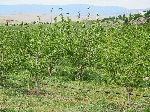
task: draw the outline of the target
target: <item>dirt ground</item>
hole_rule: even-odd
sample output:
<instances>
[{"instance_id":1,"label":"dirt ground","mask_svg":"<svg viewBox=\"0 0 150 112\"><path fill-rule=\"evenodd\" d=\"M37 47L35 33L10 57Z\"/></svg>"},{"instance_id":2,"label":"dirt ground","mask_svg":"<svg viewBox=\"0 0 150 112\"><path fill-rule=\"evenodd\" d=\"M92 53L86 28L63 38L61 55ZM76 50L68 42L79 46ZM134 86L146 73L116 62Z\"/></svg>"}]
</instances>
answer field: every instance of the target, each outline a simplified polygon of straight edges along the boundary
<instances>
[{"instance_id":1,"label":"dirt ground","mask_svg":"<svg viewBox=\"0 0 150 112\"><path fill-rule=\"evenodd\" d=\"M7 21L11 24L21 23L22 21L27 23L31 23L35 21L38 21L39 20L38 16L40 17L40 21L43 22L54 22L54 17L57 17L58 21L60 20L60 16L58 15L53 15L53 16L49 14L15 14L17 15L12 15L0 16L0 23L3 24L7 23ZM77 16L65 16L65 18L69 17L70 19L75 20L79 20ZM80 20L87 19L87 17L81 17ZM97 18L95 17L91 17L89 18L93 20Z\"/></svg>"}]
</instances>

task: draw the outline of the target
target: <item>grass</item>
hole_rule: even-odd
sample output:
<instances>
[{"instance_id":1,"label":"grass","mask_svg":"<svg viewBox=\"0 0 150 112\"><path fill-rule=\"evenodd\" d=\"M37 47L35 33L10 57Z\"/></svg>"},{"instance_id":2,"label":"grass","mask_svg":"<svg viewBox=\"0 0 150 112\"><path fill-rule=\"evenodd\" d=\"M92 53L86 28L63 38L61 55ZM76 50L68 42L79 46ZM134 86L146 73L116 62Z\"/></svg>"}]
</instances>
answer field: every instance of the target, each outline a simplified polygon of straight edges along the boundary
<instances>
[{"instance_id":1,"label":"grass","mask_svg":"<svg viewBox=\"0 0 150 112\"><path fill-rule=\"evenodd\" d=\"M39 96L35 95L34 90L34 89L30 91L26 91L22 88L1 88L0 91L0 111L3 112L36 112L150 112L150 91L149 89L137 88L139 89L134 89L132 97L132 105L129 109L127 103L127 96L126 89L122 87L113 85L102 85L91 82L81 81L83 82L75 81L64 81L60 78L55 77L54 77L43 80L41 83L41 91Z\"/></svg>"}]
</instances>

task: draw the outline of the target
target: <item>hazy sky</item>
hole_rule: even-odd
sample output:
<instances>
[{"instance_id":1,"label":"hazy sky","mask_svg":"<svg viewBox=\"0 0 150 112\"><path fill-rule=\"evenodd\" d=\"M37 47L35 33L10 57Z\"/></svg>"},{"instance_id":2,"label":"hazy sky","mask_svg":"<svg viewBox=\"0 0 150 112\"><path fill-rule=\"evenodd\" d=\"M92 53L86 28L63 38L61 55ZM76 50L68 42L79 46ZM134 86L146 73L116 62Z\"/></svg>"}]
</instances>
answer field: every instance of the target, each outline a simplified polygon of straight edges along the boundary
<instances>
[{"instance_id":1,"label":"hazy sky","mask_svg":"<svg viewBox=\"0 0 150 112\"><path fill-rule=\"evenodd\" d=\"M57 5L72 4L89 4L93 5L106 6L120 6L133 9L136 8L150 8L150 0L0 0L0 5L5 4L36 4Z\"/></svg>"}]
</instances>

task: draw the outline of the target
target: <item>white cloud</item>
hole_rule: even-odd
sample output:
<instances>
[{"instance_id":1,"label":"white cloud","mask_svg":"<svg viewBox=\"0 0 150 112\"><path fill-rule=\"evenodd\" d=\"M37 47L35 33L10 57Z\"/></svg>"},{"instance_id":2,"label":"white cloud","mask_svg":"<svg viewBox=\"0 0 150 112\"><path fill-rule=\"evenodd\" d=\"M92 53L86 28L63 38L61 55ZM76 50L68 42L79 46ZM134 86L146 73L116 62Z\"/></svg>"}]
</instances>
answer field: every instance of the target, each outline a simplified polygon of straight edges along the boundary
<instances>
[{"instance_id":1,"label":"white cloud","mask_svg":"<svg viewBox=\"0 0 150 112\"><path fill-rule=\"evenodd\" d=\"M89 4L103 6L120 6L130 8L150 8L150 0L0 0L0 4L45 4L49 5L47 4L53 5L51 4L56 5L72 4Z\"/></svg>"}]
</instances>

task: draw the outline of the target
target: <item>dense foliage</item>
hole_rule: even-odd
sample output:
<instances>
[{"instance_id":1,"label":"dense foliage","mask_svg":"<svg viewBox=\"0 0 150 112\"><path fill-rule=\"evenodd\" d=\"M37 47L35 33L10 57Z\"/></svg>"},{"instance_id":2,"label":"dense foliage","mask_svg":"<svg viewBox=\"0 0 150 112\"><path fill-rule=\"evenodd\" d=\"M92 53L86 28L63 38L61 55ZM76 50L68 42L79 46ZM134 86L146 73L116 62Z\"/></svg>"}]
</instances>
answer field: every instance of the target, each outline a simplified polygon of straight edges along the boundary
<instances>
[{"instance_id":1,"label":"dense foliage","mask_svg":"<svg viewBox=\"0 0 150 112\"><path fill-rule=\"evenodd\" d=\"M10 77L15 77L17 73L22 77L27 75L29 77L25 77L25 80L34 80L38 87L38 81L45 77L53 75L62 75L66 76L72 80L94 80L98 78L100 82L104 82L109 84L114 83L123 86L139 87L140 86L149 86L149 80L143 82L143 78L149 77L150 71L150 32L149 23L142 25L121 25L116 27L110 28L105 28L102 23L98 20L90 24L86 24L86 22L73 22L69 19L58 23L54 23L50 25L44 25L40 24L32 25L10 26L0 26L0 48L1 62L0 66L2 82L1 85L7 85L13 81Z\"/></svg>"}]
</instances>

